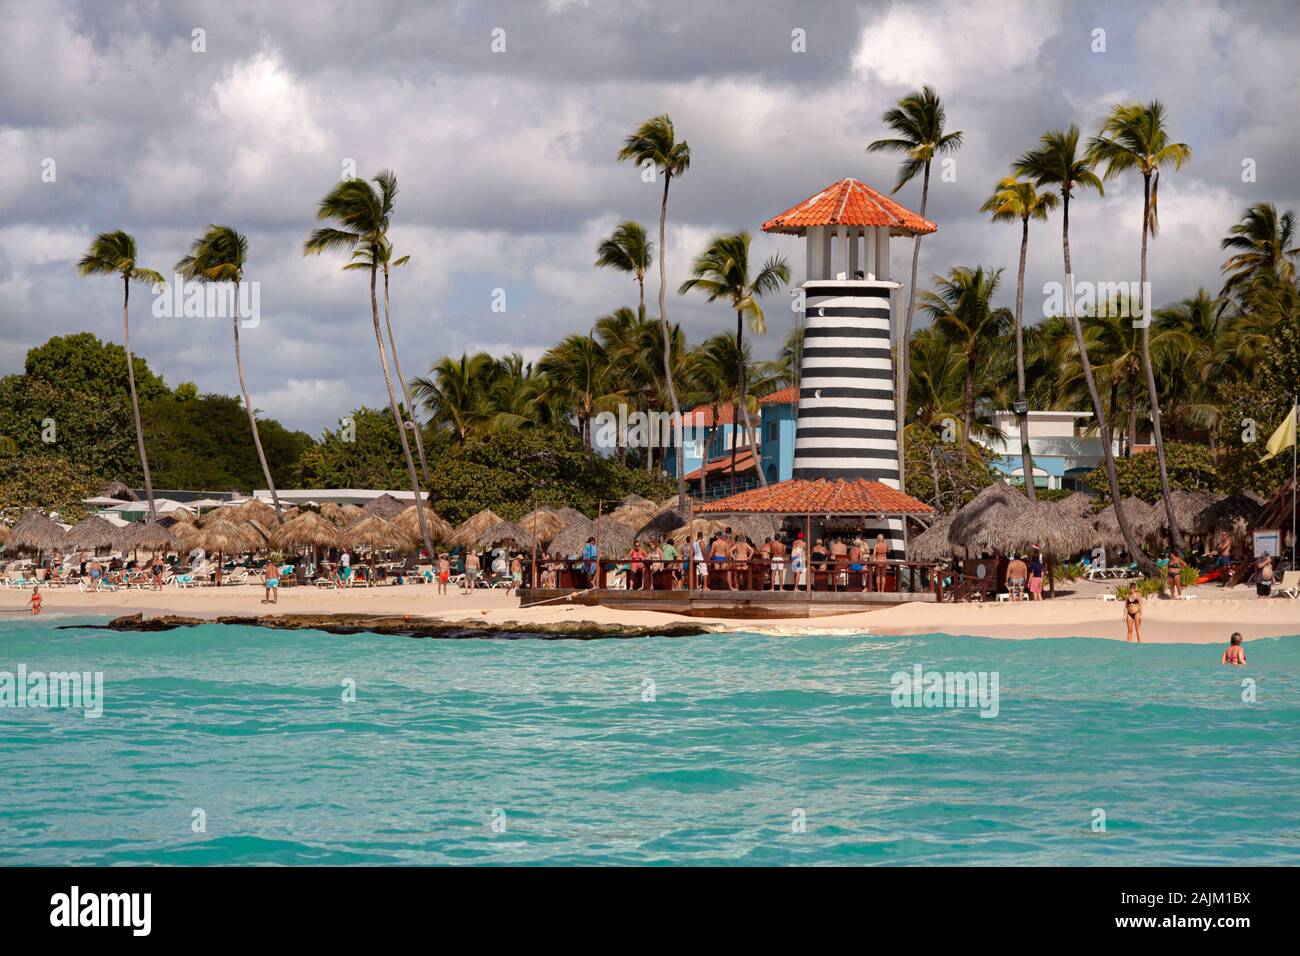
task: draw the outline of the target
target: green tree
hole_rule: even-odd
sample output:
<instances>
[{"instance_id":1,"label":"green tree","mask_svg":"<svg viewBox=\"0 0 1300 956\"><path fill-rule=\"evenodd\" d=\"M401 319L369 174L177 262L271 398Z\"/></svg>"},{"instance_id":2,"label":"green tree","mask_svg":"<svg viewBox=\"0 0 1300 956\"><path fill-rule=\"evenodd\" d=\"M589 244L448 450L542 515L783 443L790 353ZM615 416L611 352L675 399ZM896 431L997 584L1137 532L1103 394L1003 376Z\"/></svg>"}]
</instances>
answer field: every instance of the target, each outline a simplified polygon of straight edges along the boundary
<instances>
[{"instance_id":1,"label":"green tree","mask_svg":"<svg viewBox=\"0 0 1300 956\"><path fill-rule=\"evenodd\" d=\"M1206 446L1170 441L1168 448L1166 477L1175 489L1209 491L1217 488L1217 476L1212 454ZM1121 496L1125 498L1133 496L1152 504L1162 501L1163 493L1159 464L1154 454L1144 453L1117 461L1117 471ZM1112 499L1103 488L1105 470L1099 468L1090 473L1085 479L1092 487L1102 489L1098 496L1103 505Z\"/></svg>"},{"instance_id":2,"label":"green tree","mask_svg":"<svg viewBox=\"0 0 1300 956\"><path fill-rule=\"evenodd\" d=\"M611 268L634 276L638 284L639 300L638 315L643 321L646 315L645 306L645 275L653 261L653 243L647 237L644 229L638 222L628 220L620 224L609 237L601 241L597 250L596 267Z\"/></svg>"},{"instance_id":3,"label":"green tree","mask_svg":"<svg viewBox=\"0 0 1300 956\"><path fill-rule=\"evenodd\" d=\"M882 121L894 133L893 137L876 140L868 145L867 151L898 153L904 155L892 193L897 192L920 173L922 177L920 212L922 219L926 214L931 167L934 157L957 151L963 143L962 131L946 132L946 110L934 88L926 84L921 90L911 92L883 114ZM907 391L910 380L909 367L913 317L917 298L917 276L922 236L917 234L914 242L908 303L903 330L899 340L898 399L898 438L900 455L905 455L904 418L908 402ZM906 476L902 475L904 491L906 487Z\"/></svg>"},{"instance_id":4,"label":"green tree","mask_svg":"<svg viewBox=\"0 0 1300 956\"><path fill-rule=\"evenodd\" d=\"M1231 227L1228 234L1220 243L1222 249L1235 253L1223 265L1222 272L1227 275L1220 296L1226 299L1254 280L1257 276L1268 273L1288 284L1295 279L1295 258L1300 255L1300 247L1293 245L1296 239L1295 214L1289 210L1279 216L1276 206L1272 203L1264 202L1250 206L1243 214L1240 222Z\"/></svg>"},{"instance_id":5,"label":"green tree","mask_svg":"<svg viewBox=\"0 0 1300 956\"><path fill-rule=\"evenodd\" d=\"M679 177L687 171L691 160L690 147L686 141L677 141L671 118L665 113L644 122L626 138L618 154L619 161L632 160L643 170L654 169L663 177L663 190L660 208L658 243L660 282L658 301L662 334L664 379L675 420L680 420L681 410L673 375L672 336L666 309L666 291L667 287L665 245L666 216L669 187L674 176ZM679 509L686 510L686 496L683 450L678 443L676 450L676 463Z\"/></svg>"}]
</instances>

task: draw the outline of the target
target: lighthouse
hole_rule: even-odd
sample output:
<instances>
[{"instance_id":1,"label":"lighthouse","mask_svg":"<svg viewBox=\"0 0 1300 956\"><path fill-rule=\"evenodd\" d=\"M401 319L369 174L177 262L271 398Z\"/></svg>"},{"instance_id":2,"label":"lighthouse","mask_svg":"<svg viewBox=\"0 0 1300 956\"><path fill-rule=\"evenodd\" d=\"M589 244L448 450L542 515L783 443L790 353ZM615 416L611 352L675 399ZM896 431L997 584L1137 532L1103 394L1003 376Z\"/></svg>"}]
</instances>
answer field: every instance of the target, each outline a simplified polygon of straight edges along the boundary
<instances>
[{"instance_id":1,"label":"lighthouse","mask_svg":"<svg viewBox=\"0 0 1300 956\"><path fill-rule=\"evenodd\" d=\"M801 287L803 340L798 397L793 479L870 479L898 489L902 470L896 431L898 416L891 344L894 339L895 295L900 284L891 280L890 239L933 233L938 227L856 179L844 178L764 223L763 231L805 237L805 277ZM903 519L881 517L865 530L871 539L879 532L888 540L891 559L905 559Z\"/></svg>"}]
</instances>

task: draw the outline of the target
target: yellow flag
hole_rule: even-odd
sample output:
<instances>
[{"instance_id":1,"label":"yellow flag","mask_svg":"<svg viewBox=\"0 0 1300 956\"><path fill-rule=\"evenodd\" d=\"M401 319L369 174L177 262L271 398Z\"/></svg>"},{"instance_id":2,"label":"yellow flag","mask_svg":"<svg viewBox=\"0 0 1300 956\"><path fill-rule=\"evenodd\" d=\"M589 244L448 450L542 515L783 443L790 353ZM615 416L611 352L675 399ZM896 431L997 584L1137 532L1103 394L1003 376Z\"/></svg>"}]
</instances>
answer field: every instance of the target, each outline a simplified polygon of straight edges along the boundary
<instances>
[{"instance_id":1,"label":"yellow flag","mask_svg":"<svg viewBox=\"0 0 1300 956\"><path fill-rule=\"evenodd\" d=\"M1295 446L1297 441L1296 408L1293 406L1283 423L1273 434L1267 442L1268 454L1262 457L1260 461L1266 461L1278 455L1285 449Z\"/></svg>"}]
</instances>

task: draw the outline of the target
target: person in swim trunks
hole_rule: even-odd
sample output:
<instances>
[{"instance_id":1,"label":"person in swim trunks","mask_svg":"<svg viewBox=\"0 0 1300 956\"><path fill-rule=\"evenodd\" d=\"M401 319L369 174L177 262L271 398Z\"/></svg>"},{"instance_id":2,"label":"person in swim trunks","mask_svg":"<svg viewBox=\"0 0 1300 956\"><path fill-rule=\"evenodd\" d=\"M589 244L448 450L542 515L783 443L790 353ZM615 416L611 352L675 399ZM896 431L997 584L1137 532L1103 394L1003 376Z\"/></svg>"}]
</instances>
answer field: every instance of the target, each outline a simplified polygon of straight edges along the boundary
<instances>
[{"instance_id":1,"label":"person in swim trunks","mask_svg":"<svg viewBox=\"0 0 1300 956\"><path fill-rule=\"evenodd\" d=\"M264 598L261 603L266 604L273 604L278 603L278 595L280 571L275 561L269 561L264 569L265 578L264 587Z\"/></svg>"},{"instance_id":2,"label":"person in swim trunks","mask_svg":"<svg viewBox=\"0 0 1300 956\"><path fill-rule=\"evenodd\" d=\"M1142 610L1142 602L1136 587L1131 585L1128 590L1124 605L1124 615L1126 626L1126 640L1132 642L1136 636L1136 642L1141 643L1140 629Z\"/></svg>"}]
</instances>

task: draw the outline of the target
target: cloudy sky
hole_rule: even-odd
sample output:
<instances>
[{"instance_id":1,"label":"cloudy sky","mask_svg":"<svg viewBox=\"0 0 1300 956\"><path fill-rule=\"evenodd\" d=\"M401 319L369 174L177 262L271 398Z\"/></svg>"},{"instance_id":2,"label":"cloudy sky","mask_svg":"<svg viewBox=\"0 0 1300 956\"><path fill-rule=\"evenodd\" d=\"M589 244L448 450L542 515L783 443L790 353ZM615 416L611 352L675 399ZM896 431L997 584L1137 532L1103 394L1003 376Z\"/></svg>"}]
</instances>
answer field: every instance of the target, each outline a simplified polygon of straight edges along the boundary
<instances>
[{"instance_id":1,"label":"cloudy sky","mask_svg":"<svg viewBox=\"0 0 1300 956\"><path fill-rule=\"evenodd\" d=\"M1219 240L1248 204L1265 200L1300 208L1299 119L1300 14L1294 2L935 2L787 3L770 0L562 0L505 3L341 2L0 0L0 374L20 370L26 349L51 335L86 330L120 341L120 289L108 279L79 279L73 265L95 233L121 227L137 236L143 263L166 273L209 221L234 225L251 239L247 278L261 282L261 325L242 334L250 387L259 409L314 434L359 404L385 404L363 277L340 271L340 257L304 259L299 252L319 200L353 160L361 176L392 167L401 185L393 236L413 264L394 274L394 311L406 371L413 376L442 355L482 349L536 356L553 340L636 298L634 282L592 266L596 242L625 217L656 222L660 189L614 158L623 137L642 119L667 111L694 153L691 170L671 189L667 259L672 290L711 234L751 229L759 255L782 251L802 273L802 243L758 232L763 220L847 175L888 190L896 161L863 150L884 132L879 114L910 89L931 82L946 101L950 128L966 133L951 182L934 182L928 213L940 230L922 249L922 277L964 263L1006 267L1012 295L1019 229L987 223L977 209L1009 162L1047 129L1077 122L1089 135L1111 103L1134 98L1163 100L1174 135L1194 148L1192 165L1161 181L1161 233L1150 252L1153 298L1158 304L1218 286ZM228 322L154 318L144 289L133 321L133 345L172 385L191 379L204 391L238 393ZM1141 191L1135 180L1116 182L1072 206L1072 246L1079 279L1136 280ZM1027 305L1060 268L1059 219L1031 237ZM668 313L697 339L731 324L723 308L672 294ZM792 320L784 296L769 308L768 355ZM895 241L894 271L902 272L910 251ZM506 313L490 309L496 288L506 289ZM896 197L916 209L919 183ZM806 53L791 50L795 30L804 30ZM1254 160L1255 182L1243 182L1244 160Z\"/></svg>"}]
</instances>

